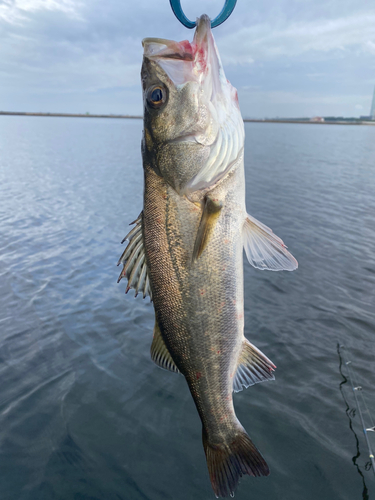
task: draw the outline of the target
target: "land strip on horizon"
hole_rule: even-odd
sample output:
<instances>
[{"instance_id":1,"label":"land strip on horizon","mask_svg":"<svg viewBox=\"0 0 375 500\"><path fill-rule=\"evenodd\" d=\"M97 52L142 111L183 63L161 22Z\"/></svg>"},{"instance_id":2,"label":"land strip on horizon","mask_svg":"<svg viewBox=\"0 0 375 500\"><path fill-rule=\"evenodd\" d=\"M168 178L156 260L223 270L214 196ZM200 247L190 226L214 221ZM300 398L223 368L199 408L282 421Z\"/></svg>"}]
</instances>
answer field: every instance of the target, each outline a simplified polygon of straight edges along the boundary
<instances>
[{"instance_id":1,"label":"land strip on horizon","mask_svg":"<svg viewBox=\"0 0 375 500\"><path fill-rule=\"evenodd\" d=\"M375 125L375 120L371 121L366 121L358 119L345 119L341 120L339 119L325 120L321 121L307 118L303 118L299 119L295 118L287 119L289 118L274 118L256 119L244 118L243 122L268 123L285 123L308 124L331 125L337 124L340 125ZM54 117L100 118L131 119L143 119L143 116L133 115L98 114L92 114L88 113L84 114L64 113L53 113L31 112L22 112L0 111L0 115L21 116L31 116Z\"/></svg>"}]
</instances>

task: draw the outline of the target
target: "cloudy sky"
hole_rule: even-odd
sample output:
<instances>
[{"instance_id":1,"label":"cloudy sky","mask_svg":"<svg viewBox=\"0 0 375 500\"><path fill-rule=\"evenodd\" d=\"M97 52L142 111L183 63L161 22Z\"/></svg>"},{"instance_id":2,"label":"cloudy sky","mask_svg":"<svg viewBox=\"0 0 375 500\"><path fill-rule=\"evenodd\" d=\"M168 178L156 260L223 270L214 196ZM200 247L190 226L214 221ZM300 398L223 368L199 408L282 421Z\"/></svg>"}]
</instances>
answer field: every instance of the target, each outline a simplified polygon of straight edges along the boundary
<instances>
[{"instance_id":1,"label":"cloudy sky","mask_svg":"<svg viewBox=\"0 0 375 500\"><path fill-rule=\"evenodd\" d=\"M142 106L139 75L142 56L141 39L152 36L179 40L192 39L193 31L183 27L172 14L168 0L0 0L0 110L86 113L142 114ZM369 113L375 82L375 0L238 0L236 8L227 23L213 30L228 78L238 90L243 116L256 118L331 115L357 116ZM224 0L182 0L186 15L193 19L205 12L214 18L221 9Z\"/></svg>"}]
</instances>

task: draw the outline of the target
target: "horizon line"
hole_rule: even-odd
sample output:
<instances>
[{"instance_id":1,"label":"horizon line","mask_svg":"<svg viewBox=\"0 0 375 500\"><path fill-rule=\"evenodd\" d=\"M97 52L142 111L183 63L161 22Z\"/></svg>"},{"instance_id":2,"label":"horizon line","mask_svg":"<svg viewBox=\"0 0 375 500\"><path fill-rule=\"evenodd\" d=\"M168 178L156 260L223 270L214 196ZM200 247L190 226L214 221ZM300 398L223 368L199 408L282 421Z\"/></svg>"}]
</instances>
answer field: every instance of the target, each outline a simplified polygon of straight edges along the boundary
<instances>
[{"instance_id":1,"label":"horizon line","mask_svg":"<svg viewBox=\"0 0 375 500\"><path fill-rule=\"evenodd\" d=\"M316 119L307 117L295 118L243 118L243 122L268 123L286 123L309 124L327 124L331 125L335 124L342 125L375 125L375 120L370 117L364 116L359 118L353 117L338 117L330 116L328 117L315 117ZM0 111L0 115L21 116L63 117L94 118L136 119L141 119L144 117L139 115L107 114L75 113L38 112L3 111Z\"/></svg>"}]
</instances>

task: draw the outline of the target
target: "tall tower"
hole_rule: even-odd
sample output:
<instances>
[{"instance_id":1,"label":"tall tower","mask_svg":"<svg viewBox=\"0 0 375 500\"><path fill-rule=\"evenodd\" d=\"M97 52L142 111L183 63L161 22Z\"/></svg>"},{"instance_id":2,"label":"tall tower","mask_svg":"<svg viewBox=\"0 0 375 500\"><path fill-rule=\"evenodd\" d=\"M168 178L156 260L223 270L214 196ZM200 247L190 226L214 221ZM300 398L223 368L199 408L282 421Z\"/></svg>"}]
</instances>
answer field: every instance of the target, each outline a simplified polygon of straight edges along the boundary
<instances>
[{"instance_id":1,"label":"tall tower","mask_svg":"<svg viewBox=\"0 0 375 500\"><path fill-rule=\"evenodd\" d=\"M372 102L371 108L370 115L374 121L375 119L375 89L374 87L374 92Z\"/></svg>"}]
</instances>

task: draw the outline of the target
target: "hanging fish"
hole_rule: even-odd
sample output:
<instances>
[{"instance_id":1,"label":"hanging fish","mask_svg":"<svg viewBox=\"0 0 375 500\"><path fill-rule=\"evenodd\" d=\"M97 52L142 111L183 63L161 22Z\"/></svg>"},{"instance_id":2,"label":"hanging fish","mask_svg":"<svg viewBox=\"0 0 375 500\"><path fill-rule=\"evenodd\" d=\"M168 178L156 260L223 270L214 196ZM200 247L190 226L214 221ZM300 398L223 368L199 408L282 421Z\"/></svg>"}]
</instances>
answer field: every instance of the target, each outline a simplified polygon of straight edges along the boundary
<instances>
[{"instance_id":1,"label":"hanging fish","mask_svg":"<svg viewBox=\"0 0 375 500\"><path fill-rule=\"evenodd\" d=\"M262 381L274 379L274 364L244 337L243 247L251 264L258 269L295 270L298 264L281 240L269 228L246 213L244 169L244 127L238 103L237 92L226 79L212 33L209 16L203 15L198 20L193 42L177 42L154 38L143 39L144 56L141 74L144 100L144 133L142 147L145 185L143 210L128 237L129 243L119 262L125 264L119 279L128 278L128 287L151 297L155 310L155 325L150 357L161 367L181 374L185 377L202 422L204 447L212 486L217 497L232 495L241 475L264 476L269 474L268 466L237 418L233 406L232 393Z\"/></svg>"}]
</instances>

